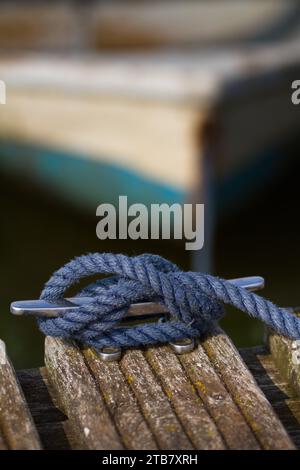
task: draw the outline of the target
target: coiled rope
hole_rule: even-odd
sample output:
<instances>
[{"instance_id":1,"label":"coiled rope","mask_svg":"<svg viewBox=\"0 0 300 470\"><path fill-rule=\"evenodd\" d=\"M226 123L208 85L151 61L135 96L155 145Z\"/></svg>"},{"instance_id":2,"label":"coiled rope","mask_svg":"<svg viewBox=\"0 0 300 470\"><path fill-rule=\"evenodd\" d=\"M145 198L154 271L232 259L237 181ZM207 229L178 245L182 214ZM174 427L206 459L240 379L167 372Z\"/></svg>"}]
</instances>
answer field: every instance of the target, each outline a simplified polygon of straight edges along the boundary
<instances>
[{"instance_id":1,"label":"coiled rope","mask_svg":"<svg viewBox=\"0 0 300 470\"><path fill-rule=\"evenodd\" d=\"M95 282L84 289L78 295L92 297L92 302L75 310L71 310L57 318L38 318L38 324L44 334L74 340L90 346L100 348L109 346L120 347L127 347L172 342L185 338L199 337L208 333L224 314L223 303L232 305L265 323L281 334L296 339L300 339L300 319L265 299L225 280L207 274L181 271L177 266L157 255L146 254L130 257L121 254L101 253L93 253L76 258L55 272L46 284L41 296L43 300L56 301L63 298L67 289L85 277L97 274L113 275ZM147 301L156 302L165 306L170 314L167 322L146 323L128 327L120 326L120 322L126 315L130 304Z\"/></svg>"}]
</instances>

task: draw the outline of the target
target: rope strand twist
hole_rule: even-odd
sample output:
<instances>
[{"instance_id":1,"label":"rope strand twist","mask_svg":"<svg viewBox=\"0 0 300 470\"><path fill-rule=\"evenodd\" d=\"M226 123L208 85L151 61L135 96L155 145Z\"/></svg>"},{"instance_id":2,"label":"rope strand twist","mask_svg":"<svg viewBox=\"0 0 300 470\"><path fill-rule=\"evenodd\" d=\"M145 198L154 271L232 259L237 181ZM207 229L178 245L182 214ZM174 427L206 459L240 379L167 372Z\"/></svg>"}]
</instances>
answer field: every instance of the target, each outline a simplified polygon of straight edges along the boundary
<instances>
[{"instance_id":1,"label":"rope strand twist","mask_svg":"<svg viewBox=\"0 0 300 470\"><path fill-rule=\"evenodd\" d=\"M78 295L93 297L88 305L69 311L57 318L38 318L38 324L44 334L73 340L97 348L112 346L122 348L170 342L175 342L180 339L200 337L209 333L224 314L223 303L231 305L262 321L281 334L296 339L300 339L300 319L265 299L225 280L207 274L191 272L183 272L174 264L157 255L146 254L130 257L121 254L101 253L93 253L76 258L55 272L46 284L40 298L49 301L56 301L62 299L67 289L85 277L98 274L110 274L110 277L99 280L83 289ZM168 321L126 327L120 326L120 322L126 315L130 304L148 301L160 303L168 309L170 315Z\"/></svg>"}]
</instances>

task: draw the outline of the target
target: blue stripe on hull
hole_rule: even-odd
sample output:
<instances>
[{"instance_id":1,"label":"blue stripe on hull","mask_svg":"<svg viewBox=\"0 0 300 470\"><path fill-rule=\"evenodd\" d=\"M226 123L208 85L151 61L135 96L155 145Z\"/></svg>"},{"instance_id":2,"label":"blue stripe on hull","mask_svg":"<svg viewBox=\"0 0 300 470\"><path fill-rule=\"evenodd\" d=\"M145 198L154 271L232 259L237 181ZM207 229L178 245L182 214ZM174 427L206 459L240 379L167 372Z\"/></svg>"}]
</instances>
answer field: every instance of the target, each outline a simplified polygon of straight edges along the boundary
<instances>
[{"instance_id":1,"label":"blue stripe on hull","mask_svg":"<svg viewBox=\"0 0 300 470\"><path fill-rule=\"evenodd\" d=\"M117 205L119 195L127 195L129 204L137 202L146 204L157 203L166 203L170 204L175 202L182 203L187 199L184 192L154 181L126 168L86 157L79 155L75 157L57 150L50 150L30 145L20 144L4 141L0 142L0 158L1 166L12 172L21 174L52 190L69 202L77 206L94 208L102 202L109 202Z\"/></svg>"},{"instance_id":2,"label":"blue stripe on hull","mask_svg":"<svg viewBox=\"0 0 300 470\"><path fill-rule=\"evenodd\" d=\"M9 171L27 177L78 207L95 209L101 202L109 202L118 206L118 195L127 195L129 204L137 202L148 205L152 203L183 203L187 201L188 194L173 187L162 184L141 175L129 169L99 160L95 160L83 155L73 156L58 150L51 150L22 143L17 143L1 140L0 145L0 166ZM258 192L260 187L264 184L280 170L282 160L282 155L278 148L257 156L252 160L252 164L232 173L223 181L214 181L213 192L217 204L218 212L225 213L230 209L236 208L239 203L243 203L246 197Z\"/></svg>"}]
</instances>

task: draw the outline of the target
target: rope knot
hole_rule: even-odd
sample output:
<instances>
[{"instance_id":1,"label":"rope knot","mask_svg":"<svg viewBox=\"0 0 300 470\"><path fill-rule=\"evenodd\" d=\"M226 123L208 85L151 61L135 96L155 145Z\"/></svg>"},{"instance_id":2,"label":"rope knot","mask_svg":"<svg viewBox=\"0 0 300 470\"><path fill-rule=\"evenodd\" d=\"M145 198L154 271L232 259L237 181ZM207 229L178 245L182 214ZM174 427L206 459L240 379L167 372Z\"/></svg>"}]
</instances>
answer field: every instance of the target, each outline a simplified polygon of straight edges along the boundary
<instances>
[{"instance_id":1,"label":"rope knot","mask_svg":"<svg viewBox=\"0 0 300 470\"><path fill-rule=\"evenodd\" d=\"M119 254L95 253L76 258L54 273L47 283L41 295L41 299L55 301L63 298L67 289L85 277L97 274L111 275L110 277L99 280L83 289L78 295L91 297L93 301L79 309L69 311L57 318L38 318L39 328L47 335L71 339L90 346L98 348L109 346L128 347L169 342L174 342L180 339L197 337L207 334L225 313L221 302L233 305L255 317L260 318L281 332L293 337L300 337L299 321L285 310L280 309L270 302L226 281L206 274L180 271L176 265L156 255L145 254L140 256L130 257ZM160 323L146 323L133 326L122 326L121 321L126 315L131 304L148 301L156 302L165 306L170 314L166 322Z\"/></svg>"}]
</instances>

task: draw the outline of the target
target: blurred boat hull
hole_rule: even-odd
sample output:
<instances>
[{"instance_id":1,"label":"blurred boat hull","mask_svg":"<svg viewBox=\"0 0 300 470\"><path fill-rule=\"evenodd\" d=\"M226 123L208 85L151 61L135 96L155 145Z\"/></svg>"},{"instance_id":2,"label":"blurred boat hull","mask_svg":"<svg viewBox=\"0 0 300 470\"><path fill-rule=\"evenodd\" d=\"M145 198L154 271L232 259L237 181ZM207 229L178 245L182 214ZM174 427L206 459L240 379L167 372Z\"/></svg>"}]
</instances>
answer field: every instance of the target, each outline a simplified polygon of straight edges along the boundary
<instances>
[{"instance_id":1,"label":"blurred boat hull","mask_svg":"<svg viewBox=\"0 0 300 470\"><path fill-rule=\"evenodd\" d=\"M299 70L300 57L298 44L289 43L277 46L187 53L133 54L76 59L47 56L30 56L1 63L2 76L9 90L8 100L0 116L0 166L19 174L60 195L75 205L94 209L101 201L115 202L120 194L127 194L130 201L143 203L196 201L208 202L213 192L217 193L219 201L233 205L240 201L241 196L258 190L258 182L270 177L283 158L278 149L298 128L298 109L291 104L290 85Z\"/></svg>"},{"instance_id":2,"label":"blurred boat hull","mask_svg":"<svg viewBox=\"0 0 300 470\"><path fill-rule=\"evenodd\" d=\"M155 203L166 203L170 205L174 203L183 204L191 200L191 190L178 188L170 184L158 182L150 176L146 177L133 170L99 160L88 159L84 156L67 154L57 150L51 150L40 147L6 141L0 141L0 162L1 170L15 175L35 184L36 188L48 193L56 198L66 202L74 207L84 210L95 211L97 206L103 202L108 202L118 206L118 199L120 195L127 195L129 205L138 202L148 206ZM222 211L222 215L234 211L250 197L258 193L262 187L279 174L285 163L284 146L284 141L281 146L267 149L262 153L253 155L251 161L243 167L237 167L227 168L227 175L223 178L215 176L211 183L212 189L211 194L214 200L214 206ZM203 202L201 195L198 202Z\"/></svg>"}]
</instances>

